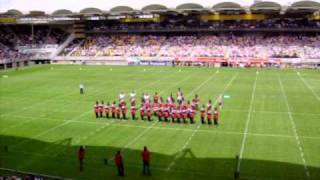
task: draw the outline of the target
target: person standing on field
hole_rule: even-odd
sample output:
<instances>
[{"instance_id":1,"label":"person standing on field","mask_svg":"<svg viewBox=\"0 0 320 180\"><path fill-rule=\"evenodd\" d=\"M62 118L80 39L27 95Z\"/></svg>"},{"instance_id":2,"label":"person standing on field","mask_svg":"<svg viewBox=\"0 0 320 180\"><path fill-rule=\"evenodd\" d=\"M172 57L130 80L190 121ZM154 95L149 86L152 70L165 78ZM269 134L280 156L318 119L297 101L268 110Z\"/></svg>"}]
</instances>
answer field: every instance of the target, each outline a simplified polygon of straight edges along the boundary
<instances>
[{"instance_id":1,"label":"person standing on field","mask_svg":"<svg viewBox=\"0 0 320 180\"><path fill-rule=\"evenodd\" d=\"M84 94L84 84L81 82L79 86L80 90L80 94Z\"/></svg>"},{"instance_id":2,"label":"person standing on field","mask_svg":"<svg viewBox=\"0 0 320 180\"><path fill-rule=\"evenodd\" d=\"M96 101L96 104L94 106L94 110L96 118L99 118L99 114L100 108L98 101Z\"/></svg>"},{"instance_id":3,"label":"person standing on field","mask_svg":"<svg viewBox=\"0 0 320 180\"><path fill-rule=\"evenodd\" d=\"M117 167L119 177L120 176L124 176L124 168L122 156L120 152L121 151L117 151L116 155L115 156L115 163Z\"/></svg>"},{"instance_id":4,"label":"person standing on field","mask_svg":"<svg viewBox=\"0 0 320 180\"><path fill-rule=\"evenodd\" d=\"M81 145L78 151L78 158L80 166L80 171L83 171L84 165L85 151L84 147L82 146Z\"/></svg>"},{"instance_id":5,"label":"person standing on field","mask_svg":"<svg viewBox=\"0 0 320 180\"><path fill-rule=\"evenodd\" d=\"M148 177L151 173L150 172L150 153L147 148L146 146L145 146L141 154L143 163L143 175L148 175Z\"/></svg>"}]
</instances>

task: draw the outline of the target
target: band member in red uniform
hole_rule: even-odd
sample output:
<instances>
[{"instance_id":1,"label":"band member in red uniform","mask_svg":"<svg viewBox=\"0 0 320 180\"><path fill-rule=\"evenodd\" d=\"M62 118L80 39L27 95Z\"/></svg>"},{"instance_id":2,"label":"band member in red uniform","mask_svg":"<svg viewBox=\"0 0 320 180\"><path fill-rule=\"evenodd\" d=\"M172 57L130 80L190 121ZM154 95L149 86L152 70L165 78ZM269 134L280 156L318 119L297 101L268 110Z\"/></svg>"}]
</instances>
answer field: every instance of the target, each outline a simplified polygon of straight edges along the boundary
<instances>
[{"instance_id":1,"label":"band member in red uniform","mask_svg":"<svg viewBox=\"0 0 320 180\"><path fill-rule=\"evenodd\" d=\"M104 107L104 103L102 100L99 106L99 116L102 117L103 117Z\"/></svg>"},{"instance_id":2,"label":"band member in red uniform","mask_svg":"<svg viewBox=\"0 0 320 180\"><path fill-rule=\"evenodd\" d=\"M170 108L166 107L164 109L164 118L165 122L168 122L169 114L169 109Z\"/></svg>"},{"instance_id":3,"label":"band member in red uniform","mask_svg":"<svg viewBox=\"0 0 320 180\"><path fill-rule=\"evenodd\" d=\"M114 101L111 106L112 118L115 118L116 116L116 105L115 101Z\"/></svg>"},{"instance_id":4,"label":"band member in red uniform","mask_svg":"<svg viewBox=\"0 0 320 180\"><path fill-rule=\"evenodd\" d=\"M184 123L187 123L188 113L186 107L184 106L182 110L183 120Z\"/></svg>"},{"instance_id":5,"label":"band member in red uniform","mask_svg":"<svg viewBox=\"0 0 320 180\"><path fill-rule=\"evenodd\" d=\"M158 118L159 122L162 121L162 108L160 108L158 112Z\"/></svg>"},{"instance_id":6,"label":"band member in red uniform","mask_svg":"<svg viewBox=\"0 0 320 180\"><path fill-rule=\"evenodd\" d=\"M127 108L124 102L122 106L121 107L122 117L125 121L127 119L126 116L127 112Z\"/></svg>"},{"instance_id":7,"label":"band member in red uniform","mask_svg":"<svg viewBox=\"0 0 320 180\"><path fill-rule=\"evenodd\" d=\"M143 97L144 99L144 103L150 103L150 97L148 93L145 93Z\"/></svg>"},{"instance_id":8,"label":"band member in red uniform","mask_svg":"<svg viewBox=\"0 0 320 180\"><path fill-rule=\"evenodd\" d=\"M157 92L155 92L155 94L153 98L153 103L155 104L159 103L159 96Z\"/></svg>"},{"instance_id":9,"label":"band member in red uniform","mask_svg":"<svg viewBox=\"0 0 320 180\"><path fill-rule=\"evenodd\" d=\"M187 117L189 118L191 108L192 108L189 100L188 100L186 105Z\"/></svg>"},{"instance_id":10,"label":"band member in red uniform","mask_svg":"<svg viewBox=\"0 0 320 180\"><path fill-rule=\"evenodd\" d=\"M183 94L180 88L178 88L177 96L177 100L179 104L184 100L183 95Z\"/></svg>"},{"instance_id":11,"label":"band member in red uniform","mask_svg":"<svg viewBox=\"0 0 320 180\"><path fill-rule=\"evenodd\" d=\"M172 93L171 93L169 97L166 99L170 102L168 103L174 103L175 101L173 96Z\"/></svg>"},{"instance_id":12,"label":"band member in red uniform","mask_svg":"<svg viewBox=\"0 0 320 180\"><path fill-rule=\"evenodd\" d=\"M209 125L213 124L212 123L212 112L211 108L209 109L207 109L207 120Z\"/></svg>"},{"instance_id":13,"label":"band member in red uniform","mask_svg":"<svg viewBox=\"0 0 320 180\"><path fill-rule=\"evenodd\" d=\"M136 94L134 90L132 90L132 92L130 94L130 100L131 104L133 100L135 103Z\"/></svg>"},{"instance_id":14,"label":"band member in red uniform","mask_svg":"<svg viewBox=\"0 0 320 180\"><path fill-rule=\"evenodd\" d=\"M171 110L176 109L176 103L175 102L171 102Z\"/></svg>"},{"instance_id":15,"label":"band member in red uniform","mask_svg":"<svg viewBox=\"0 0 320 180\"><path fill-rule=\"evenodd\" d=\"M157 116L158 112L160 108L160 104L158 103L154 103L153 106L153 111L155 116Z\"/></svg>"},{"instance_id":16,"label":"band member in red uniform","mask_svg":"<svg viewBox=\"0 0 320 180\"><path fill-rule=\"evenodd\" d=\"M180 123L180 120L182 116L182 111L181 113L180 107L178 107L176 113L177 111L177 122Z\"/></svg>"},{"instance_id":17,"label":"band member in red uniform","mask_svg":"<svg viewBox=\"0 0 320 180\"><path fill-rule=\"evenodd\" d=\"M158 103L160 104L164 102L163 97L161 95L159 98L159 102Z\"/></svg>"},{"instance_id":18,"label":"band member in red uniform","mask_svg":"<svg viewBox=\"0 0 320 180\"><path fill-rule=\"evenodd\" d=\"M145 101L144 97L145 95L146 94L142 93L141 100L141 105L144 105Z\"/></svg>"},{"instance_id":19,"label":"band member in red uniform","mask_svg":"<svg viewBox=\"0 0 320 180\"><path fill-rule=\"evenodd\" d=\"M147 110L147 117L148 121L151 121L152 113L151 107L148 107Z\"/></svg>"},{"instance_id":20,"label":"band member in red uniform","mask_svg":"<svg viewBox=\"0 0 320 180\"><path fill-rule=\"evenodd\" d=\"M136 111L136 107L135 106L131 106L131 114L132 120L135 120Z\"/></svg>"},{"instance_id":21,"label":"band member in red uniform","mask_svg":"<svg viewBox=\"0 0 320 180\"><path fill-rule=\"evenodd\" d=\"M97 100L95 106L94 104L94 109L96 117L97 118L99 118L99 111L100 107L98 102Z\"/></svg>"},{"instance_id":22,"label":"band member in red uniform","mask_svg":"<svg viewBox=\"0 0 320 180\"><path fill-rule=\"evenodd\" d=\"M176 115L176 109L174 108L173 107L171 111L171 115L172 123L176 122L175 121Z\"/></svg>"},{"instance_id":23,"label":"band member in red uniform","mask_svg":"<svg viewBox=\"0 0 320 180\"><path fill-rule=\"evenodd\" d=\"M163 112L163 108L165 108L166 104L163 100L162 96L161 99L160 107Z\"/></svg>"},{"instance_id":24,"label":"band member in red uniform","mask_svg":"<svg viewBox=\"0 0 320 180\"><path fill-rule=\"evenodd\" d=\"M135 97L132 97L130 100L131 107L132 106L136 106L136 101Z\"/></svg>"},{"instance_id":25,"label":"band member in red uniform","mask_svg":"<svg viewBox=\"0 0 320 180\"><path fill-rule=\"evenodd\" d=\"M206 110L205 109L205 105L202 105L201 110L200 108L201 122L203 124L205 124L205 114Z\"/></svg>"},{"instance_id":26,"label":"band member in red uniform","mask_svg":"<svg viewBox=\"0 0 320 180\"><path fill-rule=\"evenodd\" d=\"M122 91L119 95L119 104L122 106L125 101L125 95Z\"/></svg>"},{"instance_id":27,"label":"band member in red uniform","mask_svg":"<svg viewBox=\"0 0 320 180\"><path fill-rule=\"evenodd\" d=\"M145 110L143 106L141 106L140 109L140 114L141 120L144 120L145 112Z\"/></svg>"},{"instance_id":28,"label":"band member in red uniform","mask_svg":"<svg viewBox=\"0 0 320 180\"><path fill-rule=\"evenodd\" d=\"M120 119L121 113L121 105L119 104L116 108L116 113L117 119Z\"/></svg>"},{"instance_id":29,"label":"band member in red uniform","mask_svg":"<svg viewBox=\"0 0 320 180\"><path fill-rule=\"evenodd\" d=\"M104 107L104 111L107 119L108 118L109 118L110 107L110 103L108 101L107 103Z\"/></svg>"},{"instance_id":30,"label":"band member in red uniform","mask_svg":"<svg viewBox=\"0 0 320 180\"><path fill-rule=\"evenodd\" d=\"M199 104L200 100L198 95L196 94L194 99L192 100L192 104L195 108L196 109L200 108L199 107Z\"/></svg>"},{"instance_id":31,"label":"band member in red uniform","mask_svg":"<svg viewBox=\"0 0 320 180\"><path fill-rule=\"evenodd\" d=\"M213 117L214 115L214 125L217 126L218 126L218 123L219 113L216 107L215 106Z\"/></svg>"},{"instance_id":32,"label":"band member in red uniform","mask_svg":"<svg viewBox=\"0 0 320 180\"><path fill-rule=\"evenodd\" d=\"M194 122L195 110L192 108L191 108L189 113L190 123L193 124Z\"/></svg>"},{"instance_id":33,"label":"band member in red uniform","mask_svg":"<svg viewBox=\"0 0 320 180\"><path fill-rule=\"evenodd\" d=\"M212 104L211 100L209 100L207 106L207 110L210 110L208 109L212 110Z\"/></svg>"}]
</instances>

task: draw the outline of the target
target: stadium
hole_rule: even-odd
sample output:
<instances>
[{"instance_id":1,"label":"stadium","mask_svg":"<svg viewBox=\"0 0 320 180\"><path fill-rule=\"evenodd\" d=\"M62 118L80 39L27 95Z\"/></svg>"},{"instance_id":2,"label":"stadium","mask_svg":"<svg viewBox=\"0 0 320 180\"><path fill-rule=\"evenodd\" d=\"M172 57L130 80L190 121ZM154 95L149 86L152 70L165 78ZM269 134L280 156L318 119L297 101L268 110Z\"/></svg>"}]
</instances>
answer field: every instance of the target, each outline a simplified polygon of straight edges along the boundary
<instances>
[{"instance_id":1,"label":"stadium","mask_svg":"<svg viewBox=\"0 0 320 180\"><path fill-rule=\"evenodd\" d=\"M65 179L97 180L102 179L232 179L255 180L320 180L320 1L252 1L217 1L164 1L158 0L135 2L131 1L97 0L86 6L90 0L64 2L47 0L35 1L0 0L0 93L0 180Z\"/></svg>"}]
</instances>

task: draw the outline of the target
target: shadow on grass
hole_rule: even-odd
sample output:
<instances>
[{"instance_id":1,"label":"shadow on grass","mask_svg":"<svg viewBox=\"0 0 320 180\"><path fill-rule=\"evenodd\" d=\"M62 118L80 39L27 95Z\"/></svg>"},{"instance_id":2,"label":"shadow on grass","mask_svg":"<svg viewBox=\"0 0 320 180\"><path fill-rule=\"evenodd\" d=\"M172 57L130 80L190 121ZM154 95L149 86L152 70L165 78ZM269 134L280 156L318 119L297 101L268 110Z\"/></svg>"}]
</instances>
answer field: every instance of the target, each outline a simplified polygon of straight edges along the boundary
<instances>
[{"instance_id":1,"label":"shadow on grass","mask_svg":"<svg viewBox=\"0 0 320 180\"><path fill-rule=\"evenodd\" d=\"M121 149L118 147L86 146L85 171L80 173L77 158L78 146L72 146L72 138L64 139L51 143L31 139L9 136L0 136L0 167L51 175L77 179L123 179L116 176L116 169L113 162L113 156L116 151ZM125 179L221 179L233 179L236 160L231 158L208 158L196 157L192 150L187 148L178 154L174 154L170 155L152 152L151 161L151 166L152 176L148 177L141 176L142 171L140 155L142 150L130 149L124 149L123 153L125 168ZM244 159L242 162L240 179L306 179L304 166L290 163L249 159ZM311 174L311 179L320 179L320 167L308 167ZM22 141L29 141L24 146L11 148L10 146ZM177 155L178 157L173 166L168 170L169 164L174 160ZM4 171L0 171L0 175L7 173ZM105 160L109 160L109 163L105 164ZM7 149L3 148L8 144Z\"/></svg>"}]
</instances>

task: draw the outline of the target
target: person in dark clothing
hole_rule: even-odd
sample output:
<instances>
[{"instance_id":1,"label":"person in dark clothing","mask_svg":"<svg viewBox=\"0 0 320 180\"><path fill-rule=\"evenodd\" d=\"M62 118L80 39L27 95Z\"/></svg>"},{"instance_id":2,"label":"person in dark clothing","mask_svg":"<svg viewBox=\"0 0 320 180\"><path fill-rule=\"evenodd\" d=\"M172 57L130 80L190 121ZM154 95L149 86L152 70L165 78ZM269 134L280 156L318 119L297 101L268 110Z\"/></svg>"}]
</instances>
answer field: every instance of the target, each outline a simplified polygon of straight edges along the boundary
<instances>
[{"instance_id":1,"label":"person in dark clothing","mask_svg":"<svg viewBox=\"0 0 320 180\"><path fill-rule=\"evenodd\" d=\"M96 101L96 104L94 106L94 110L96 118L99 118L99 114L100 108L98 101Z\"/></svg>"},{"instance_id":2,"label":"person in dark clothing","mask_svg":"<svg viewBox=\"0 0 320 180\"><path fill-rule=\"evenodd\" d=\"M80 146L79 150L78 151L78 158L80 165L80 171L83 171L84 167L84 162L85 154L85 150L83 146Z\"/></svg>"},{"instance_id":3,"label":"person in dark clothing","mask_svg":"<svg viewBox=\"0 0 320 180\"><path fill-rule=\"evenodd\" d=\"M123 161L120 151L117 151L116 155L115 156L115 163L117 167L119 177L120 176L124 176L124 168Z\"/></svg>"},{"instance_id":4,"label":"person in dark clothing","mask_svg":"<svg viewBox=\"0 0 320 180\"><path fill-rule=\"evenodd\" d=\"M150 153L147 148L146 146L145 146L141 154L143 163L143 175L151 175L150 170Z\"/></svg>"}]
</instances>

